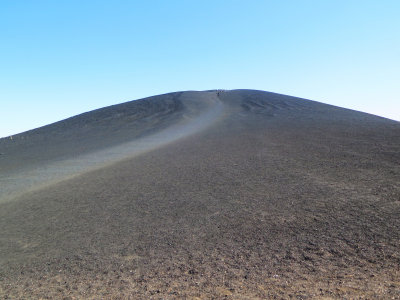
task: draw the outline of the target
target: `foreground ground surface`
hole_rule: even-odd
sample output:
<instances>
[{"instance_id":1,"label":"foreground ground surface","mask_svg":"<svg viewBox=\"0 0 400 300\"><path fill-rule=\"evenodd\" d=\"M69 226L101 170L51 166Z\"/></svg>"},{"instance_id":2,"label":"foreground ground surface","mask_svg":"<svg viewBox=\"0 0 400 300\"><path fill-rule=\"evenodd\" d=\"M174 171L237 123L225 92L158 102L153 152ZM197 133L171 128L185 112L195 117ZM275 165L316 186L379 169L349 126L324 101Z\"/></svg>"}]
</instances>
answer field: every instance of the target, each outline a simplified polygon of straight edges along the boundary
<instances>
[{"instance_id":1,"label":"foreground ground surface","mask_svg":"<svg viewBox=\"0 0 400 300\"><path fill-rule=\"evenodd\" d=\"M8 139L0 139L0 168L2 189L9 191L0 197L0 298L166 299L185 298L209 299L322 298L400 299L400 123L369 115L296 98L258 91L238 90L174 93L90 113ZM125 150L107 156L66 173L53 166L75 164L115 146ZM31 180L36 186L24 186L24 179L39 166L46 166L39 180ZM134 142L144 137L156 141L137 155ZM171 127L165 139L156 134ZM54 182L44 175L50 172L58 179Z\"/></svg>"}]
</instances>

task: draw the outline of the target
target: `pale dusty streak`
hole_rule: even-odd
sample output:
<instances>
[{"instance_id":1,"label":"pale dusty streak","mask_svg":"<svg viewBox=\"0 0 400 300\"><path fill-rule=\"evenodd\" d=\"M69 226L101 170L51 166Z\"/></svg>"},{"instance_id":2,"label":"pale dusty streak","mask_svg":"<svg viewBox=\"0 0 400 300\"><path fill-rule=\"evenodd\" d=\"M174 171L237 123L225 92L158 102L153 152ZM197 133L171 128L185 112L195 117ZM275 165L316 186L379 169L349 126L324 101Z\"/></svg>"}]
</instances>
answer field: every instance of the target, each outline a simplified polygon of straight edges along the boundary
<instances>
[{"instance_id":1,"label":"pale dusty streak","mask_svg":"<svg viewBox=\"0 0 400 300\"><path fill-rule=\"evenodd\" d=\"M218 120L224 115L224 105L214 93L210 94L209 101L212 101L204 111L197 115L186 118L182 121L154 134L136 140L103 150L79 156L74 158L48 164L37 168L27 169L14 174L6 174L0 177L0 203L8 202L14 198L29 191L47 186L86 172L111 164L123 159L136 156L148 151L152 150L183 138L205 129Z\"/></svg>"}]
</instances>

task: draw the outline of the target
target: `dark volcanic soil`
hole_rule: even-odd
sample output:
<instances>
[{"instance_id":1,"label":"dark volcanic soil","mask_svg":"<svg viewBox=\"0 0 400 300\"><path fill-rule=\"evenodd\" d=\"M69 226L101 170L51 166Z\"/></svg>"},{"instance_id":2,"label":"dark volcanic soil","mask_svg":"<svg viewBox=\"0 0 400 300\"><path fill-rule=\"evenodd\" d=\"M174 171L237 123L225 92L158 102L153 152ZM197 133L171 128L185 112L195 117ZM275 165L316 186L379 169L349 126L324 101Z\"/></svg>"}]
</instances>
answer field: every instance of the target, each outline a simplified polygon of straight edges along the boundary
<instances>
[{"instance_id":1,"label":"dark volcanic soil","mask_svg":"<svg viewBox=\"0 0 400 300\"><path fill-rule=\"evenodd\" d=\"M109 120L100 131L92 121L94 112L81 115L82 126L72 126L68 119L64 125L50 125L28 135L41 137L49 143L48 161L71 157L86 122L91 129L86 133L85 155L96 147L105 148L137 138L130 129L150 135L184 117L187 106L184 101L200 101L205 97L217 97L224 108L220 116L206 127L141 155L125 159L36 190L26 190L22 195L0 203L0 298L109 299L165 299L188 298L210 299L323 298L400 299L400 123L374 116L306 100L260 91L237 90L202 93L179 93L160 96L140 102L141 114L149 118L146 104L163 117L154 121L154 128L137 118L130 123L123 115L120 120L112 111ZM9 158L0 156L0 172L7 173L9 169L24 171L24 158L28 166L43 163L47 146L40 146L40 141L18 138L18 147L9 139L0 140L0 153L8 153ZM100 135L109 126L114 126L116 138L106 133L103 141L92 136ZM30 150L40 156L43 160L28 159ZM136 113L135 103L131 102L130 112ZM92 138L100 144L92 145L87 141ZM63 135L74 142L63 142ZM96 122L106 122L101 117Z\"/></svg>"}]
</instances>

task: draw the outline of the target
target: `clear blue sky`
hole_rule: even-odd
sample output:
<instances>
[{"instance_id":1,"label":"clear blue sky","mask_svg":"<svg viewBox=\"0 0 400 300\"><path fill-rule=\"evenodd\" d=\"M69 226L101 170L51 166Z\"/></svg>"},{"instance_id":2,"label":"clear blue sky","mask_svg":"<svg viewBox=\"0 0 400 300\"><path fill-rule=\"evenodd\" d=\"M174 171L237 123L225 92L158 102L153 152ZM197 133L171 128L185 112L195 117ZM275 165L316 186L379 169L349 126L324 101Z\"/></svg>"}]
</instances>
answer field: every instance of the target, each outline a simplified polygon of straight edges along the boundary
<instances>
[{"instance_id":1,"label":"clear blue sky","mask_svg":"<svg viewBox=\"0 0 400 300\"><path fill-rule=\"evenodd\" d=\"M227 89L244 88L266 90L315 100L400 120L400 1L370 0L284 0L280 1L256 0L248 1L240 0L206 0L86 1L64 0L57 1L25 0L2 0L0 4L0 137L24 131L93 109L157 94L184 90Z\"/></svg>"}]
</instances>

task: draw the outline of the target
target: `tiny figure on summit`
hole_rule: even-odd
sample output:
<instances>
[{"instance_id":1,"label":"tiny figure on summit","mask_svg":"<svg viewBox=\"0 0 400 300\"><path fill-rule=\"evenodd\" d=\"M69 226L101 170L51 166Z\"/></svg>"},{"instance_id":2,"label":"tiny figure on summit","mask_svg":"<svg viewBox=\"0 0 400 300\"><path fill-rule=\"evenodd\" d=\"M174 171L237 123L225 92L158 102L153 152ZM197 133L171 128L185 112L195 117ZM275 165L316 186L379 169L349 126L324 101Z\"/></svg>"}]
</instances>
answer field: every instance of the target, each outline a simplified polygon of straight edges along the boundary
<instances>
[{"instance_id":1,"label":"tiny figure on summit","mask_svg":"<svg viewBox=\"0 0 400 300\"><path fill-rule=\"evenodd\" d=\"M217 96L219 97L224 90L220 89L218 90L217 91Z\"/></svg>"}]
</instances>

